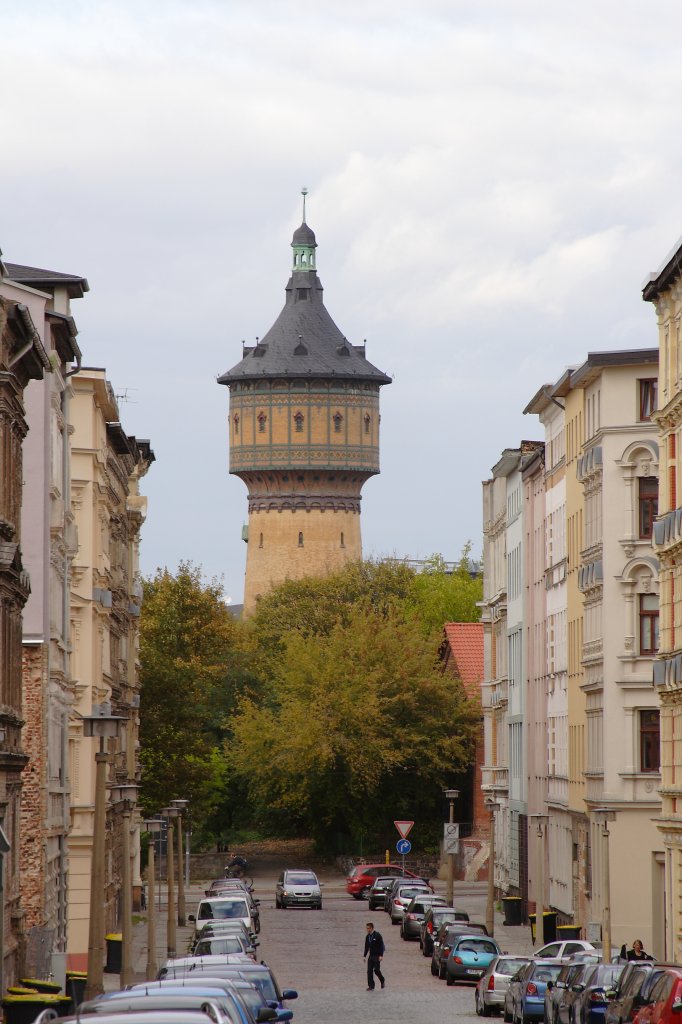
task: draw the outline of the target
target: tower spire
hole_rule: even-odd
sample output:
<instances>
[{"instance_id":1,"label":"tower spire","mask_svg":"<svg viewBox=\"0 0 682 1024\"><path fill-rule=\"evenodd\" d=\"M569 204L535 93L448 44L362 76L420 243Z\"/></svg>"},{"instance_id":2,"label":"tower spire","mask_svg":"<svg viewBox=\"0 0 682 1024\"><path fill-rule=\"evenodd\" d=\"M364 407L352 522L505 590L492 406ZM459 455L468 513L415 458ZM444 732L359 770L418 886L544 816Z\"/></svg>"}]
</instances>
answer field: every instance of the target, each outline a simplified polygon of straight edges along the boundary
<instances>
[{"instance_id":1,"label":"tower spire","mask_svg":"<svg viewBox=\"0 0 682 1024\"><path fill-rule=\"evenodd\" d=\"M301 194L303 198L302 221L304 223L306 223L306 197L308 193L308 188L304 186L301 190Z\"/></svg>"}]
</instances>

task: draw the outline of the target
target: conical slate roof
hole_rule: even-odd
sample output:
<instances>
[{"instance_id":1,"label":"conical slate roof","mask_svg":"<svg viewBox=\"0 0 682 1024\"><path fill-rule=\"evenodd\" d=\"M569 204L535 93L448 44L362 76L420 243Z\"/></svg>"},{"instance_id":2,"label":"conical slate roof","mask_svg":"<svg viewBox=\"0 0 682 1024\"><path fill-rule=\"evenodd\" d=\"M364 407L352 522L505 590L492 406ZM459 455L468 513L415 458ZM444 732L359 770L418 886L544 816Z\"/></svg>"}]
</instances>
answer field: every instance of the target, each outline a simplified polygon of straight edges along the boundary
<instances>
[{"instance_id":1,"label":"conical slate roof","mask_svg":"<svg viewBox=\"0 0 682 1024\"><path fill-rule=\"evenodd\" d=\"M286 287L286 302L275 323L255 347L246 349L242 360L217 379L218 383L226 385L239 381L268 378L333 377L371 381L381 385L391 383L391 379L367 360L364 354L364 346L354 346L349 343L332 319L323 302L323 288L315 270L294 271ZM294 244L315 245L315 235L305 223L294 234ZM304 240L300 234L305 227L309 233Z\"/></svg>"}]
</instances>

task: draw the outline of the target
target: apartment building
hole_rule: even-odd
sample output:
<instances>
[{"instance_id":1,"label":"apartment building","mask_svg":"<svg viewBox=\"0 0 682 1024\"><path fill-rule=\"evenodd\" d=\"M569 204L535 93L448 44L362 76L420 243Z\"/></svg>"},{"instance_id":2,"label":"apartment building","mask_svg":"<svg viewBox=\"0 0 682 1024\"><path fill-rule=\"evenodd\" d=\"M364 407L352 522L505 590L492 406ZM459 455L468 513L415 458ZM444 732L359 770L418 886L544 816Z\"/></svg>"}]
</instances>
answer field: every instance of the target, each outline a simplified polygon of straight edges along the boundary
<instances>
[{"instance_id":1,"label":"apartment building","mask_svg":"<svg viewBox=\"0 0 682 1024\"><path fill-rule=\"evenodd\" d=\"M84 737L81 717L105 707L126 720L117 740L109 743L108 783L115 784L133 783L140 778L137 756L139 724L138 626L141 601L138 558L140 531L146 515L146 499L139 492L139 482L155 458L149 444L124 432L115 395L103 369L83 368L73 379L72 498L80 545L74 563L71 602L72 665L77 713L71 718L69 743L72 782L70 856L70 895L68 907L68 967L83 970L87 965L89 904L92 860L96 740ZM123 808L108 799L106 814L106 877L103 895L106 930L117 930L122 874ZM132 875L139 889L139 822L131 835Z\"/></svg>"},{"instance_id":2,"label":"apartment building","mask_svg":"<svg viewBox=\"0 0 682 1024\"><path fill-rule=\"evenodd\" d=\"M682 243L679 243L658 271L650 276L643 289L643 299L652 303L656 312L659 344L658 383L652 373L649 387L643 386L640 398L641 414L648 414L657 425L660 466L658 518L654 525L654 549L660 562L660 644L654 670L654 681L660 700L661 785L662 806L658 822L663 846L663 889L665 958L677 961L682 957L682 743L682 593L682 516L680 446L682 425Z\"/></svg>"}]
</instances>

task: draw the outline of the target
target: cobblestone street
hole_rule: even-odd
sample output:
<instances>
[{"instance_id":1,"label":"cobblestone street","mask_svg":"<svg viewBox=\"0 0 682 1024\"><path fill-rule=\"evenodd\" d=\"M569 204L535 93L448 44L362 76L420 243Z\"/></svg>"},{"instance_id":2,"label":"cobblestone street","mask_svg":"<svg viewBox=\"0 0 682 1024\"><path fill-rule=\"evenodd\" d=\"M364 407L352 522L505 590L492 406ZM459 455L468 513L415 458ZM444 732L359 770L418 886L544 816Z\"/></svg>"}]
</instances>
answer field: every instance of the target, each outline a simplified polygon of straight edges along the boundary
<instances>
[{"instance_id":1,"label":"cobblestone street","mask_svg":"<svg viewBox=\"0 0 682 1024\"><path fill-rule=\"evenodd\" d=\"M275 872L264 871L255 875L256 894L261 901L261 944L258 955L271 966L281 987L297 988L300 998L291 1004L297 1024L346 1024L364 1021L421 1024L437 1024L451 1020L453 1015L465 1022L474 1020L473 985L450 988L430 974L429 961L421 955L418 943L401 941L399 931L382 911L369 912L366 902L355 901L346 894L344 880L339 874L319 873L323 886L323 911L274 909ZM366 922L371 919L382 934L388 948L383 963L387 989L366 992L366 966L362 956ZM481 921L485 918L485 883L456 883L455 904L468 911L472 920ZM532 950L529 928L504 928L501 916L496 914L496 936L503 950L512 953L528 953ZM143 922L136 927L134 958L140 980L144 979L146 929ZM160 965L165 959L165 901L158 917L158 948ZM192 929L178 929L178 956L185 952ZM188 913L192 914L203 889L194 884L187 900ZM118 976L107 977L107 988L118 987Z\"/></svg>"}]
</instances>

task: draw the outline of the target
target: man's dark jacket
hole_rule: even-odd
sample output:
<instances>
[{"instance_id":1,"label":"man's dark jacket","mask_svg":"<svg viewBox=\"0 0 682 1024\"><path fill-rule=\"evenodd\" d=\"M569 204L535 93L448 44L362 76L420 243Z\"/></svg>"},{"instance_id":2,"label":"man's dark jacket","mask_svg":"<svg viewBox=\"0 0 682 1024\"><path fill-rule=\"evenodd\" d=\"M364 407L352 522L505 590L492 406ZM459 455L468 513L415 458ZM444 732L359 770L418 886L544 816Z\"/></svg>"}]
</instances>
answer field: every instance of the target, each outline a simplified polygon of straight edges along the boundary
<instances>
[{"instance_id":1,"label":"man's dark jacket","mask_svg":"<svg viewBox=\"0 0 682 1024\"><path fill-rule=\"evenodd\" d=\"M376 931L366 933L365 941L364 956L368 955L372 958L377 958L383 956L385 949L384 941L380 933Z\"/></svg>"}]
</instances>

